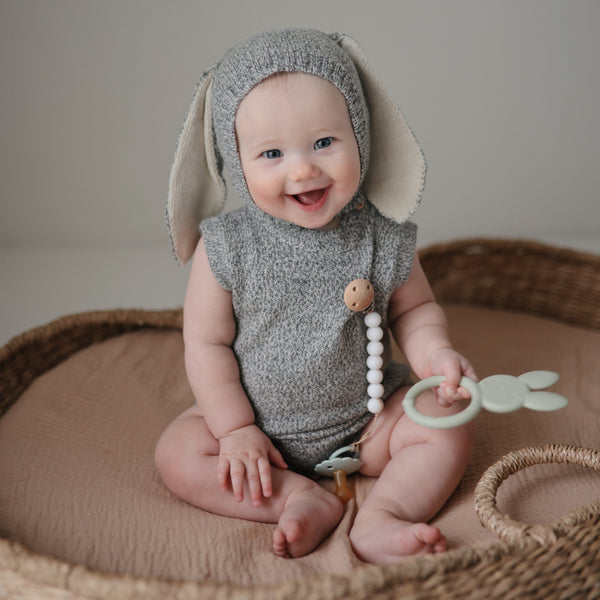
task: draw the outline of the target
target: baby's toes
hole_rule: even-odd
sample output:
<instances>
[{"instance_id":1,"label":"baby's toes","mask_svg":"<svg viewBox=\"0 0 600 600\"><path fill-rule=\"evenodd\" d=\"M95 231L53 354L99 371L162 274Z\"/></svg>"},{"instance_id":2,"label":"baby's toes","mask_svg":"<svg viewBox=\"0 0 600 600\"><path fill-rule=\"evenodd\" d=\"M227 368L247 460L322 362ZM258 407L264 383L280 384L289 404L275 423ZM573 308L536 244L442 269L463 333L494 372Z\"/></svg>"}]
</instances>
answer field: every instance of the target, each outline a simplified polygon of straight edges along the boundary
<instances>
[{"instance_id":1,"label":"baby's toes","mask_svg":"<svg viewBox=\"0 0 600 600\"><path fill-rule=\"evenodd\" d=\"M272 542L273 544L272 548L275 555L283 558L291 558L288 550L287 541L285 534L283 529L278 525L273 534L273 538Z\"/></svg>"}]
</instances>

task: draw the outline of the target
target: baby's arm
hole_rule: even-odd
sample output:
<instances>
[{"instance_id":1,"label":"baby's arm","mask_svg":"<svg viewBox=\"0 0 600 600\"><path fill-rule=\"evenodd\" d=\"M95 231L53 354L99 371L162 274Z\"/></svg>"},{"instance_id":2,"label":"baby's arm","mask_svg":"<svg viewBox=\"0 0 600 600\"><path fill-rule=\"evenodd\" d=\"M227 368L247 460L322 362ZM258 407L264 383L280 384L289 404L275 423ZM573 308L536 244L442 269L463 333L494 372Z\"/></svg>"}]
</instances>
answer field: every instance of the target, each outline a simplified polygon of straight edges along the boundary
<instances>
[{"instance_id":1,"label":"baby's arm","mask_svg":"<svg viewBox=\"0 0 600 600\"><path fill-rule=\"evenodd\" d=\"M477 379L474 369L467 359L455 351L449 338L445 313L436 301L416 254L411 272L407 281L392 294L388 313L390 326L395 338L416 374L422 379L434 375L445 375L446 381L440 388L439 401L446 405L463 397L458 390L459 381L463 375Z\"/></svg>"},{"instance_id":2,"label":"baby's arm","mask_svg":"<svg viewBox=\"0 0 600 600\"><path fill-rule=\"evenodd\" d=\"M220 286L210 268L204 244L201 239L196 250L193 261L184 304L184 324L183 328L186 370L191 387L209 430L219 442L220 450L217 471L218 483L226 489L230 479L233 492L238 500L243 500L243 483L247 479L253 504L259 505L262 496L269 497L272 493L270 463L285 469L285 462L270 440L255 424L254 412L241 383L239 369L232 347L236 331L231 294Z\"/></svg>"}]
</instances>

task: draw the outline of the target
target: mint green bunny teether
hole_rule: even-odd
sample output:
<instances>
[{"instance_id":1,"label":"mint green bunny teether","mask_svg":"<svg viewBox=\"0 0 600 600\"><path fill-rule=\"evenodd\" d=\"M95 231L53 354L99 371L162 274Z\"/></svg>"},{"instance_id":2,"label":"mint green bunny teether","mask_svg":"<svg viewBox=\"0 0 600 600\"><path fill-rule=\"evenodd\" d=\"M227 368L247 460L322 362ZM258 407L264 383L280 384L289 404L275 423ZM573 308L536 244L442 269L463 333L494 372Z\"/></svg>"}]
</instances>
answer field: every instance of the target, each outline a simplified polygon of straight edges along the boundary
<instances>
[{"instance_id":1,"label":"mint green bunny teether","mask_svg":"<svg viewBox=\"0 0 600 600\"><path fill-rule=\"evenodd\" d=\"M403 401L403 405L405 412L409 418L419 424L430 428L443 429L456 427L464 424L471 420L478 414L482 407L481 391L477 383L471 379L463 376L459 385L468 390L471 395L470 403L464 410L457 414L443 417L435 417L422 414L416 409L415 404L416 398L425 391L439 386L446 378L443 376L432 376L421 381L411 387L407 393Z\"/></svg>"},{"instance_id":2,"label":"mint green bunny teether","mask_svg":"<svg viewBox=\"0 0 600 600\"><path fill-rule=\"evenodd\" d=\"M433 376L420 381L409 389L403 401L403 405L406 415L416 423L431 428L442 429L460 426L472 420L483 407L490 412L501 413L513 412L524 407L539 411L551 411L563 408L569 403L566 397L552 392L536 391L549 387L558 381L560 375L551 371L531 371L517 377L506 375L494 375L486 378L478 383L466 377L461 378L460 386L465 388L471 395L471 399L467 407L459 413L450 416L438 417L424 415L416 409L415 402L418 396L425 391L437 387L445 380L445 376Z\"/></svg>"}]
</instances>

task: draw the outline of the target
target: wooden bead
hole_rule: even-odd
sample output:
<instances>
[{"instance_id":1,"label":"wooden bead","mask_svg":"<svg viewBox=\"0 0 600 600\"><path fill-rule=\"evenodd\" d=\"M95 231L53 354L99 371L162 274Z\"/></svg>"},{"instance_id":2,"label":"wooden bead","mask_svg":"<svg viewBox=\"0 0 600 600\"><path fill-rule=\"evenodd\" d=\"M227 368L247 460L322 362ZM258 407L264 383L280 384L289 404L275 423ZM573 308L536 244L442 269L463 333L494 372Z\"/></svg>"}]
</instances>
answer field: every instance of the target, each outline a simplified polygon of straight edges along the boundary
<instances>
[{"instance_id":1,"label":"wooden bead","mask_svg":"<svg viewBox=\"0 0 600 600\"><path fill-rule=\"evenodd\" d=\"M367 310L373 303L374 299L374 292L372 284L367 279L356 279L347 286L344 292L344 302L349 309L355 312Z\"/></svg>"}]
</instances>

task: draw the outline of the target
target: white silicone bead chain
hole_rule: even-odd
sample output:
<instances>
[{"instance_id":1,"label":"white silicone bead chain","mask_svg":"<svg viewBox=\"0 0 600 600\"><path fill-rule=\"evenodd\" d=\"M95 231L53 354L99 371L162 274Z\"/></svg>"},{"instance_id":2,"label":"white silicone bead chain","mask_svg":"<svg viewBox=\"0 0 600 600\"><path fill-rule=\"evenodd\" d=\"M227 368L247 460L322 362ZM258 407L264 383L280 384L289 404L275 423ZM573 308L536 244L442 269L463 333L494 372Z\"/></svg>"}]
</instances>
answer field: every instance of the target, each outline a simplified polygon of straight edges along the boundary
<instances>
[{"instance_id":1,"label":"white silicone bead chain","mask_svg":"<svg viewBox=\"0 0 600 600\"><path fill-rule=\"evenodd\" d=\"M359 279L351 282L346 288L344 294L344 300L348 308L353 311L365 313L364 322L366 326L367 350L368 356L366 361L367 371L366 377L368 385L367 390L369 398L367 402L368 411L375 415L374 420L380 414L383 408L382 398L384 393L382 368L384 347L381 341L384 334L381 324L382 318L378 313L372 310L374 302L374 291L370 281L363 279ZM358 471L362 465L358 452L359 445L371 434L371 429L356 442L335 451L328 459L321 462L315 466L315 472L321 476L341 476L345 487L345 475ZM336 478L336 495L338 495L338 482Z\"/></svg>"},{"instance_id":2,"label":"white silicone bead chain","mask_svg":"<svg viewBox=\"0 0 600 600\"><path fill-rule=\"evenodd\" d=\"M368 411L377 415L383 408L383 403L382 399L384 392L384 388L382 384L383 378L383 373L381 369L383 362L382 354L384 349L381 340L383 337L383 330L380 326L381 322L381 317L378 313L373 311L366 314L364 318L365 325L367 326L366 336L369 341L367 344L367 350L368 354L367 363L368 370L366 376L368 384L367 392L369 397L367 404Z\"/></svg>"},{"instance_id":3,"label":"white silicone bead chain","mask_svg":"<svg viewBox=\"0 0 600 600\"><path fill-rule=\"evenodd\" d=\"M366 347L368 355L367 362L368 371L366 377L368 384L367 392L368 396L367 409L373 414L379 414L383 408L382 398L384 394L382 366L384 347L381 341L384 334L381 324L382 320L380 315L372 309L374 301L374 292L373 287L367 279L358 279L351 282L345 289L344 296L345 303L353 312L365 312L364 322L367 328L366 333L367 343Z\"/></svg>"}]
</instances>

